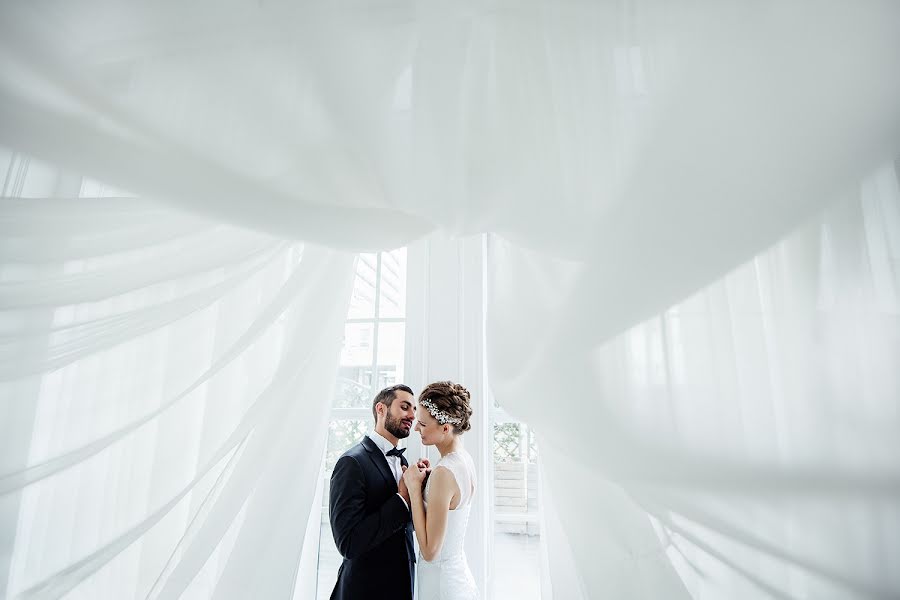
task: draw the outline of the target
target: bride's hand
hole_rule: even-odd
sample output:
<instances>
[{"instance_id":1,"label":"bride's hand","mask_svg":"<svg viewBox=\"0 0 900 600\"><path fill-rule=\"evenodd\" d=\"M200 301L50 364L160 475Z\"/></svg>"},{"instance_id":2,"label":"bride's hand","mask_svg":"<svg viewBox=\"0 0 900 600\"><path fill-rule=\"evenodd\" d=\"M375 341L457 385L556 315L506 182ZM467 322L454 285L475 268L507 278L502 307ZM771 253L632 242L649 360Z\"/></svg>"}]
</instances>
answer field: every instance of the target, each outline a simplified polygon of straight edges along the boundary
<instances>
[{"instance_id":1,"label":"bride's hand","mask_svg":"<svg viewBox=\"0 0 900 600\"><path fill-rule=\"evenodd\" d=\"M420 490L425 477L425 471L419 468L407 468L403 474L403 478L409 490Z\"/></svg>"}]
</instances>

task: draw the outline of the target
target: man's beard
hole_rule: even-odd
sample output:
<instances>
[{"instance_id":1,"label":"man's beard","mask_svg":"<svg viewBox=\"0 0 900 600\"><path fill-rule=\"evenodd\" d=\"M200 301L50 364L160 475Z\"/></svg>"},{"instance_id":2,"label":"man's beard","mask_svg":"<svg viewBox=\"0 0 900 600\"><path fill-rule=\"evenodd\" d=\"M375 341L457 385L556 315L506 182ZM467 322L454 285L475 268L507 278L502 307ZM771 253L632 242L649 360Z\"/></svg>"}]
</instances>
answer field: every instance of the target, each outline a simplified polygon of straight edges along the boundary
<instances>
[{"instance_id":1,"label":"man's beard","mask_svg":"<svg viewBox=\"0 0 900 600\"><path fill-rule=\"evenodd\" d=\"M393 417L388 413L385 418L385 429L390 433L399 439L405 438L409 436L409 430L404 429L402 425L402 419Z\"/></svg>"}]
</instances>

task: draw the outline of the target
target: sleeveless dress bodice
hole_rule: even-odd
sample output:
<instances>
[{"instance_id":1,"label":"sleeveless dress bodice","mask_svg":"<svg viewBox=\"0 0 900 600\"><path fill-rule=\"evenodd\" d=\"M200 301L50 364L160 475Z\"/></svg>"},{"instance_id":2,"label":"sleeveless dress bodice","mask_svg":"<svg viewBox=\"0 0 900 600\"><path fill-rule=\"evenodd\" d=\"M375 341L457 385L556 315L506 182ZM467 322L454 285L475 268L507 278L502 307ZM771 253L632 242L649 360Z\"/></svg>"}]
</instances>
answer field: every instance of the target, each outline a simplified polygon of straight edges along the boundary
<instances>
[{"instance_id":1,"label":"sleeveless dress bodice","mask_svg":"<svg viewBox=\"0 0 900 600\"><path fill-rule=\"evenodd\" d=\"M471 500L474 493L475 473L474 464L470 456L462 450L444 455L433 469L446 468L453 475L460 490L460 500L456 508L449 511L446 531L440 552L429 562L420 557L418 565L418 600L475 600L479 597L477 589L466 559L464 547L467 528L471 507ZM426 515L431 480L429 479L424 492Z\"/></svg>"}]
</instances>

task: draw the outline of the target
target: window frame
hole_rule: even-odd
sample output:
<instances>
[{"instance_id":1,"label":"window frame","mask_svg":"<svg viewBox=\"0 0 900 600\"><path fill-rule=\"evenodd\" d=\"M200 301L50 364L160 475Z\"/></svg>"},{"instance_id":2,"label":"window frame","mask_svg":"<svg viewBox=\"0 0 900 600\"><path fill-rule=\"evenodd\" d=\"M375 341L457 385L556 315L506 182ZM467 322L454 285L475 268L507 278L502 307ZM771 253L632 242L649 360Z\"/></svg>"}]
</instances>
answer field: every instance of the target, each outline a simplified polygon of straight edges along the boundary
<instances>
[{"instance_id":1,"label":"window frame","mask_svg":"<svg viewBox=\"0 0 900 600\"><path fill-rule=\"evenodd\" d=\"M410 334L408 325L409 303L405 303L402 317L381 317L382 278L384 271L384 262L383 255L392 251L382 251L375 253L365 253L375 255L373 311L371 317L349 317L345 319L345 326L351 324L371 324L373 329L370 370L372 375L368 397L372 399L379 389L379 334L381 325L387 323L404 323L403 367L405 372ZM315 548L315 598L320 598L320 592L330 592L335 580L321 581L321 552L323 543L330 543L330 539L323 540L323 534L327 529L328 509L327 511L329 470L327 465L328 447L326 439L317 485L317 492L312 508L316 515L310 517L307 535L310 549ZM332 425L335 421L362 421L367 423L366 430L371 430L374 426L371 406L345 407L335 406L336 393L328 417L328 436ZM406 247L406 258L407 262L405 288L407 295L411 281L411 275L409 267L410 248ZM340 368L344 365L339 365L339 370L335 378L336 385L341 379ZM358 265L354 264L354 282L359 273ZM305 597L298 587L295 591L295 597ZM359 255L356 260L363 260L363 256Z\"/></svg>"}]
</instances>

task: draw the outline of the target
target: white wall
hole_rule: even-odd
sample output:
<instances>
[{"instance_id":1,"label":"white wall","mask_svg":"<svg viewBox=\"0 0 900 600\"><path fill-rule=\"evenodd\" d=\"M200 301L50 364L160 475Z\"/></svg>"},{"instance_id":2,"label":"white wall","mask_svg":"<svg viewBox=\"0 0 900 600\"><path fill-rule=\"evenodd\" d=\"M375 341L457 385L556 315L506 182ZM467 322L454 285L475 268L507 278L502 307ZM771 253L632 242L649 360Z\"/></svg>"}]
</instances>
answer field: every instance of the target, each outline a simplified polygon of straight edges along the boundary
<instances>
[{"instance_id":1,"label":"white wall","mask_svg":"<svg viewBox=\"0 0 900 600\"><path fill-rule=\"evenodd\" d=\"M411 245L409 254L408 309L406 359L407 383L417 392L430 382L441 380L453 380L465 385L471 394L474 412L471 430L463 436L464 446L474 459L478 470L478 491L470 519L466 545L467 556L480 591L488 590L490 546L493 537L490 510L492 500L489 462L492 456L484 346L484 237L451 238L438 232ZM434 448L422 449L417 436L410 436L407 446L411 457L425 456L434 462L440 457Z\"/></svg>"}]
</instances>

